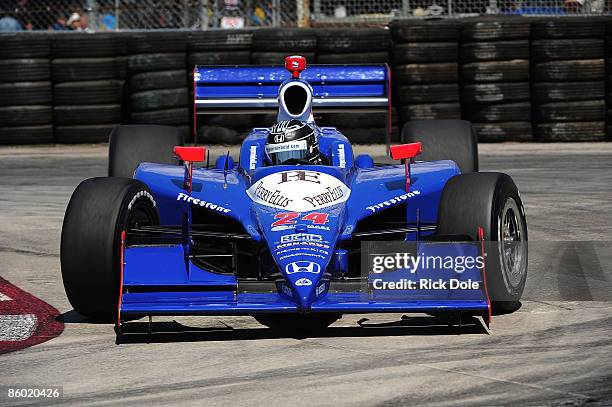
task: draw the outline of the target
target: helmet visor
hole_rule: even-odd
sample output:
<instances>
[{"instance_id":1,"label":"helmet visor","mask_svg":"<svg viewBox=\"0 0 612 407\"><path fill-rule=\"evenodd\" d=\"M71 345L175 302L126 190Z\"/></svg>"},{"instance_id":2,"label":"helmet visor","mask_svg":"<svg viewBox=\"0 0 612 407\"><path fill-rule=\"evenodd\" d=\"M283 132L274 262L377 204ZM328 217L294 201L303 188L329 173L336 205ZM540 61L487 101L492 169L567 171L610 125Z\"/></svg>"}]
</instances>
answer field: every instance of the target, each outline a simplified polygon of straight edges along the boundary
<instances>
[{"instance_id":1,"label":"helmet visor","mask_svg":"<svg viewBox=\"0 0 612 407\"><path fill-rule=\"evenodd\" d=\"M266 145L266 152L272 164L276 165L281 164L290 159L305 159L308 154L307 140L300 140L285 143Z\"/></svg>"}]
</instances>

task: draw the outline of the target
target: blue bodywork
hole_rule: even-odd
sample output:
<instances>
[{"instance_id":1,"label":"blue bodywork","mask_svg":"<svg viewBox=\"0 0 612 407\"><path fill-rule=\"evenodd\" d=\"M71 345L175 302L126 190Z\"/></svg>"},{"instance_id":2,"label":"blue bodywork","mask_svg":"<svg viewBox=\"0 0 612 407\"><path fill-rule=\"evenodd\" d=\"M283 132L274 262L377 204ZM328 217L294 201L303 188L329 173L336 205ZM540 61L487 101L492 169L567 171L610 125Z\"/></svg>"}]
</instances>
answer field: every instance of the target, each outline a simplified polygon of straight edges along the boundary
<instances>
[{"instance_id":1,"label":"blue bodywork","mask_svg":"<svg viewBox=\"0 0 612 407\"><path fill-rule=\"evenodd\" d=\"M334 281L342 281L347 271L347 251L343 248L354 239L360 223L368 218L401 205L407 225L435 225L442 188L450 178L461 172L453 161L416 162L411 165L410 191L405 190L406 181L404 165L375 165L369 156L354 157L350 142L336 128L319 128L320 151L329 159L329 165L266 165L265 148L268 128L256 128L251 131L242 144L239 157L219 159L213 168L193 168L193 190L190 195L183 187L185 171L182 166L142 163L133 176L148 185L155 200L162 225L182 225L192 210L204 211L241 226L249 241L266 249L274 263L265 266L278 275L273 292L252 292L240 290L241 280L235 273L222 273L207 269L188 255L191 241L162 244L128 244L124 250L124 261L121 315L248 315L272 313L349 313L459 311L485 315L489 306L485 293L480 289L461 296L451 291L438 291L412 297L373 297L367 290L337 291L331 289ZM261 77L270 78L277 94L279 81L287 79L287 72L280 68L253 69L234 74L237 83L252 82L251 75L264 84L254 90L240 85L234 90L242 96L272 94ZM302 80L319 78L313 87L315 95L323 93L320 77L327 77L350 93L350 86L359 76L359 69L343 67L326 71L322 68L306 70ZM362 95L384 93L376 81L366 81L351 92ZM411 231L402 235L405 240L414 241L436 231L430 228L426 231ZM196 97L215 97L215 87L196 87ZM267 191L268 185L279 185L285 181L288 187L271 195ZM373 68L365 72L379 80L382 71ZM308 198L309 188L323 193ZM481 279L480 275L465 273L465 278ZM231 70L224 79L224 84L232 77ZM208 71L201 69L202 77Z\"/></svg>"}]
</instances>

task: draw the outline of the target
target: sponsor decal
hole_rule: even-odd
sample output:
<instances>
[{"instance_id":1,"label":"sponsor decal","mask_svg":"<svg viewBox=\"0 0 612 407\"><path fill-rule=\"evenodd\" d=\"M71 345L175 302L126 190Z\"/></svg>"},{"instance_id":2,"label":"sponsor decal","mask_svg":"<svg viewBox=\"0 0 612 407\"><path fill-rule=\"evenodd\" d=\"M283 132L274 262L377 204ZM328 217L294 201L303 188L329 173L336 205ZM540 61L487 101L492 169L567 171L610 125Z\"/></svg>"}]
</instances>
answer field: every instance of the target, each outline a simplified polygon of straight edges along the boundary
<instances>
[{"instance_id":1,"label":"sponsor decal","mask_svg":"<svg viewBox=\"0 0 612 407\"><path fill-rule=\"evenodd\" d=\"M256 168L257 160L257 145L254 145L250 146L249 168L250 170L254 170Z\"/></svg>"},{"instance_id":2,"label":"sponsor decal","mask_svg":"<svg viewBox=\"0 0 612 407\"><path fill-rule=\"evenodd\" d=\"M323 205L333 203L341 199L344 195L344 191L342 187L339 186L334 188L327 187L325 192L309 197L304 197L303 199L312 205L313 208L321 207Z\"/></svg>"},{"instance_id":3,"label":"sponsor decal","mask_svg":"<svg viewBox=\"0 0 612 407\"><path fill-rule=\"evenodd\" d=\"M304 252L302 248L301 252L292 254L286 255L279 257L279 260L287 259L287 258L300 256L301 257L307 256L321 259L325 259L328 257L319 254Z\"/></svg>"},{"instance_id":4,"label":"sponsor decal","mask_svg":"<svg viewBox=\"0 0 612 407\"><path fill-rule=\"evenodd\" d=\"M312 285L312 281L310 279L304 278L298 279L295 283L296 286L310 286Z\"/></svg>"},{"instance_id":5,"label":"sponsor decal","mask_svg":"<svg viewBox=\"0 0 612 407\"><path fill-rule=\"evenodd\" d=\"M286 295L291 297L292 296L292 292L290 288L287 285L283 284L281 286L281 291Z\"/></svg>"},{"instance_id":6,"label":"sponsor decal","mask_svg":"<svg viewBox=\"0 0 612 407\"><path fill-rule=\"evenodd\" d=\"M278 225L280 226L275 226L271 228L271 231L280 231L294 229L295 227L296 226L288 225ZM330 231L330 227L318 225L306 225L307 228L312 229Z\"/></svg>"},{"instance_id":7,"label":"sponsor decal","mask_svg":"<svg viewBox=\"0 0 612 407\"><path fill-rule=\"evenodd\" d=\"M319 179L320 173L312 171L299 171L295 170L297 171L293 171L285 172L281 173L281 180L278 184L283 183L295 181L306 181L315 183L320 185L321 181Z\"/></svg>"},{"instance_id":8,"label":"sponsor decal","mask_svg":"<svg viewBox=\"0 0 612 407\"><path fill-rule=\"evenodd\" d=\"M283 134L278 134L274 136L275 142L280 144L270 144L265 146L267 154L273 154L279 152L291 151L302 150L307 150L307 144L306 140L302 140L283 143L281 139L285 139Z\"/></svg>"},{"instance_id":9,"label":"sponsor decal","mask_svg":"<svg viewBox=\"0 0 612 407\"><path fill-rule=\"evenodd\" d=\"M300 246L305 248L308 247L316 247L325 249L329 249L329 245L323 243L315 242L289 242L287 243L283 243L276 246L277 249L282 249L290 247Z\"/></svg>"},{"instance_id":10,"label":"sponsor decal","mask_svg":"<svg viewBox=\"0 0 612 407\"><path fill-rule=\"evenodd\" d=\"M386 207L389 207L396 204L404 201L415 196L420 195L420 190L414 190L414 191L397 196L389 200L373 205L365 207L373 213L377 211Z\"/></svg>"},{"instance_id":11,"label":"sponsor decal","mask_svg":"<svg viewBox=\"0 0 612 407\"><path fill-rule=\"evenodd\" d=\"M320 265L316 263L307 261L299 261L293 262L286 265L285 270L288 275L296 273L304 273L319 274L321 271Z\"/></svg>"},{"instance_id":12,"label":"sponsor decal","mask_svg":"<svg viewBox=\"0 0 612 407\"><path fill-rule=\"evenodd\" d=\"M282 195L280 190L277 189L273 191L266 188L263 183L259 183L256 188L254 192L255 197L259 199L260 203L264 203L269 204L274 207L281 207L286 208L293 200Z\"/></svg>"},{"instance_id":13,"label":"sponsor decal","mask_svg":"<svg viewBox=\"0 0 612 407\"><path fill-rule=\"evenodd\" d=\"M270 207L292 211L290 215L286 215L286 219L278 218L281 222L275 222L271 227L294 223L300 212L306 212L335 205L346 201L351 193L350 189L338 179L328 174L306 170L296 170L294 171L285 171L271 174L255 182L246 192L255 203ZM316 219L312 219L314 224L323 224Z\"/></svg>"},{"instance_id":14,"label":"sponsor decal","mask_svg":"<svg viewBox=\"0 0 612 407\"><path fill-rule=\"evenodd\" d=\"M320 285L316 288L315 295L317 296L321 295L325 290L326 284L324 283Z\"/></svg>"},{"instance_id":15,"label":"sponsor decal","mask_svg":"<svg viewBox=\"0 0 612 407\"><path fill-rule=\"evenodd\" d=\"M135 202L140 198L145 197L151 200L152 203L154 207L156 207L156 203L152 195L146 191L143 190L134 195L134 196L131 200L128 205L128 210L131 210Z\"/></svg>"},{"instance_id":16,"label":"sponsor decal","mask_svg":"<svg viewBox=\"0 0 612 407\"><path fill-rule=\"evenodd\" d=\"M294 234L285 235L281 236L280 243L295 242L323 242L323 236L319 235L304 233L298 233Z\"/></svg>"},{"instance_id":17,"label":"sponsor decal","mask_svg":"<svg viewBox=\"0 0 612 407\"><path fill-rule=\"evenodd\" d=\"M275 255L279 256L282 254L299 251L303 252L304 251L311 251L316 253L320 253L326 255L330 253L326 250L324 250L319 248L307 247L300 246L298 247L293 247L275 251ZM283 259L286 258L286 255L282 257L279 257L279 259ZM295 244L290 244L293 245Z\"/></svg>"},{"instance_id":18,"label":"sponsor decal","mask_svg":"<svg viewBox=\"0 0 612 407\"><path fill-rule=\"evenodd\" d=\"M202 207L223 213L227 213L231 212L231 209L225 208L219 205L208 202L198 198L195 198L184 193L179 193L177 196L177 200L182 201L188 202L194 205Z\"/></svg>"},{"instance_id":19,"label":"sponsor decal","mask_svg":"<svg viewBox=\"0 0 612 407\"><path fill-rule=\"evenodd\" d=\"M338 147L339 167L341 168L345 168L346 166L346 162L345 145L343 144L339 144Z\"/></svg>"}]
</instances>

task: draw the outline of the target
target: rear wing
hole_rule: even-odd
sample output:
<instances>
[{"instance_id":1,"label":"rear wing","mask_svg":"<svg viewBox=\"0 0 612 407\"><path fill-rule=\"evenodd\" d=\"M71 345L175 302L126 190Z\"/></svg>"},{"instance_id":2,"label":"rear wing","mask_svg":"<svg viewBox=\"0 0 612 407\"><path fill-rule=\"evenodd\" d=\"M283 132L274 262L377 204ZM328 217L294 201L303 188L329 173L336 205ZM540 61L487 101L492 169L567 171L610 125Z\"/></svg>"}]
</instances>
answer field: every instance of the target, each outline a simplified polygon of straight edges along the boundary
<instances>
[{"instance_id":1,"label":"rear wing","mask_svg":"<svg viewBox=\"0 0 612 407\"><path fill-rule=\"evenodd\" d=\"M195 106L197 114L274 113L278 108L278 89L282 82L291 78L291 74L282 66L196 66L194 72ZM389 67L385 64L368 66L356 65L311 65L301 74L301 78L307 81L313 89L313 109L317 112L338 112L353 111L384 112L388 110L390 102L390 76Z\"/></svg>"},{"instance_id":2,"label":"rear wing","mask_svg":"<svg viewBox=\"0 0 612 407\"><path fill-rule=\"evenodd\" d=\"M195 115L218 114L273 113L278 111L279 86L293 76L282 66L196 66L194 70L194 105ZM387 64L379 65L311 65L301 73L300 79L309 83L313 90L312 109L314 113L341 113L386 112L388 117L388 135L391 127L391 81L390 70Z\"/></svg>"}]
</instances>

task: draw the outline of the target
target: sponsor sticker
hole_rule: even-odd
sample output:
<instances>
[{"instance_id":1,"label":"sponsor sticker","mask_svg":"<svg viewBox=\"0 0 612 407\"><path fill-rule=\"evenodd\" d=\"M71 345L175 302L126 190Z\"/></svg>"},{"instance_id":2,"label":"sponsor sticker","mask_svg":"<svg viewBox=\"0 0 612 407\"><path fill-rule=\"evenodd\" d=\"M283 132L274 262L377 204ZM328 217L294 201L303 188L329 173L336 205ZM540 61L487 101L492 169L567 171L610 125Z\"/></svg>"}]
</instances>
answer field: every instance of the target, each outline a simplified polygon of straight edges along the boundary
<instances>
[{"instance_id":1,"label":"sponsor sticker","mask_svg":"<svg viewBox=\"0 0 612 407\"><path fill-rule=\"evenodd\" d=\"M284 209L296 212L306 212L332 206L346 201L349 197L351 190L338 179L328 174L309 170L293 170L271 174L257 181L247 190L247 194L255 203L274 208ZM280 222L271 226L279 226Z\"/></svg>"},{"instance_id":2,"label":"sponsor sticker","mask_svg":"<svg viewBox=\"0 0 612 407\"><path fill-rule=\"evenodd\" d=\"M320 235L305 233L295 233L297 234L282 235L280 241L281 243L294 242L322 242L324 238Z\"/></svg>"},{"instance_id":3,"label":"sponsor sticker","mask_svg":"<svg viewBox=\"0 0 612 407\"><path fill-rule=\"evenodd\" d=\"M420 195L420 190L415 190L401 195L400 195L388 200L366 207L369 210L373 213L377 211L386 207L389 207L413 197Z\"/></svg>"},{"instance_id":4,"label":"sponsor sticker","mask_svg":"<svg viewBox=\"0 0 612 407\"><path fill-rule=\"evenodd\" d=\"M179 193L177 196L177 200L181 201L185 201L197 206L203 207L211 210L223 213L227 213L231 212L231 209L225 208L220 205L214 204L198 198L195 198L184 193Z\"/></svg>"},{"instance_id":5,"label":"sponsor sticker","mask_svg":"<svg viewBox=\"0 0 612 407\"><path fill-rule=\"evenodd\" d=\"M312 285L312 281L310 279L304 278L298 279L295 283L296 286L310 286Z\"/></svg>"},{"instance_id":6,"label":"sponsor sticker","mask_svg":"<svg viewBox=\"0 0 612 407\"><path fill-rule=\"evenodd\" d=\"M249 168L250 170L254 170L256 168L257 160L257 145L254 145L250 146Z\"/></svg>"},{"instance_id":7,"label":"sponsor sticker","mask_svg":"<svg viewBox=\"0 0 612 407\"><path fill-rule=\"evenodd\" d=\"M307 150L307 144L306 140L298 140L300 141L295 141L283 143L276 144L266 145L266 152L269 154L273 154L279 152L291 151L302 150ZM276 135L275 138L279 136L283 137L283 135Z\"/></svg>"},{"instance_id":8,"label":"sponsor sticker","mask_svg":"<svg viewBox=\"0 0 612 407\"><path fill-rule=\"evenodd\" d=\"M345 168L346 166L346 162L345 145L343 144L339 144L338 147L339 167L341 168Z\"/></svg>"}]
</instances>

